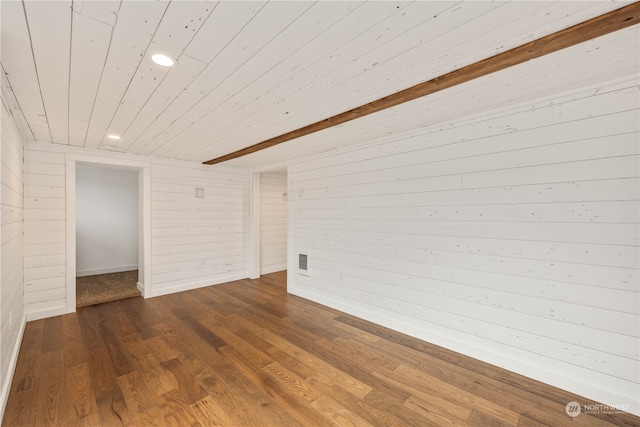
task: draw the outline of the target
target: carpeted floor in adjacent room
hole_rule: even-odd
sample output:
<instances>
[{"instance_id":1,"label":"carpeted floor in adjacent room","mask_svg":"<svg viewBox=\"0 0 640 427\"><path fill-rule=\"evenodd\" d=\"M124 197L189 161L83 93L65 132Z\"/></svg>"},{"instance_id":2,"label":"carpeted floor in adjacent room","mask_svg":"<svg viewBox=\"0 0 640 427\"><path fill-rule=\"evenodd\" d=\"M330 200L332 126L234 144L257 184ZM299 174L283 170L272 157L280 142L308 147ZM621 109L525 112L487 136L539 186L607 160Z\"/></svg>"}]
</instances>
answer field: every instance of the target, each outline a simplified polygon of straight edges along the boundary
<instances>
[{"instance_id":1,"label":"carpeted floor in adjacent room","mask_svg":"<svg viewBox=\"0 0 640 427\"><path fill-rule=\"evenodd\" d=\"M76 307L78 308L142 295L137 287L138 270L130 271L80 277L76 277Z\"/></svg>"}]
</instances>

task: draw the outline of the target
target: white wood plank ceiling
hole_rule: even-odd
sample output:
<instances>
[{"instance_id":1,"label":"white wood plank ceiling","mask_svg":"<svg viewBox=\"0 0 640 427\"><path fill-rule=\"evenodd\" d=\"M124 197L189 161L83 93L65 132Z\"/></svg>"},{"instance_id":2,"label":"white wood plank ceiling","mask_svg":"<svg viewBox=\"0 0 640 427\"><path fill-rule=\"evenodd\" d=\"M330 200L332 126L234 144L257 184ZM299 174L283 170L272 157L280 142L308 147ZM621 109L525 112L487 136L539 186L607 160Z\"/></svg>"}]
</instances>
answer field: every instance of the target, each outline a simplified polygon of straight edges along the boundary
<instances>
[{"instance_id":1,"label":"white wood plank ceiling","mask_svg":"<svg viewBox=\"0 0 640 427\"><path fill-rule=\"evenodd\" d=\"M29 140L202 162L296 129L624 6L624 2L531 1L525 2L368 1L270 1L13 1L1 0L3 90L13 90L12 101L20 110L19 124ZM638 30L635 26L392 109L229 162L233 165L251 168L377 138L531 98L543 89L549 93L608 76L616 79L638 71ZM150 61L151 54L162 52L177 60L174 66L166 69ZM115 146L107 137L110 133L122 136Z\"/></svg>"}]
</instances>

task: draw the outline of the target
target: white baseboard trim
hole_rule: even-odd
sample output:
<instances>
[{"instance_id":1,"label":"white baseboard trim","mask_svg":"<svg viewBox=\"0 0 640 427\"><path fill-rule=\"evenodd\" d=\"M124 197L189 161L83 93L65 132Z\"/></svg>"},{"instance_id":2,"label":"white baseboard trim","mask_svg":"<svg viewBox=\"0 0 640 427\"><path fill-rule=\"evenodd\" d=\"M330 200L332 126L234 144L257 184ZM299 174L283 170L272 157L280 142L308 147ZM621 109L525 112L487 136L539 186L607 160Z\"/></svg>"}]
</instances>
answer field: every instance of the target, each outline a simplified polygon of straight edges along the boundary
<instances>
[{"instance_id":1,"label":"white baseboard trim","mask_svg":"<svg viewBox=\"0 0 640 427\"><path fill-rule=\"evenodd\" d=\"M547 369L542 365L526 361L521 358L507 357L496 352L483 349L471 344L417 328L410 324L381 312L344 303L329 296L301 286L297 286L289 280L288 285L289 293L346 313L425 341L522 375L566 391L612 406L623 405L625 411L640 417L640 402L635 395L629 395L613 389L608 389L592 382L587 382L575 375L569 375L562 371ZM581 404L585 402L576 401Z\"/></svg>"},{"instance_id":2,"label":"white baseboard trim","mask_svg":"<svg viewBox=\"0 0 640 427\"><path fill-rule=\"evenodd\" d=\"M26 316L27 322L61 315L68 313L65 306L59 307L61 306L44 310L28 312ZM28 305L27 308L28 310Z\"/></svg>"},{"instance_id":3,"label":"white baseboard trim","mask_svg":"<svg viewBox=\"0 0 640 427\"><path fill-rule=\"evenodd\" d=\"M275 266L270 266L263 269L261 269L260 274L261 275L269 274L277 272L286 270L287 268L286 263L285 265Z\"/></svg>"},{"instance_id":4,"label":"white baseboard trim","mask_svg":"<svg viewBox=\"0 0 640 427\"><path fill-rule=\"evenodd\" d=\"M5 410L17 362L26 326L26 315L22 317L19 327L19 333L11 351L11 355L9 365L9 372L6 373L7 377L7 381L5 381L0 392L1 400L0 405L0 423L3 419Z\"/></svg>"},{"instance_id":5,"label":"white baseboard trim","mask_svg":"<svg viewBox=\"0 0 640 427\"><path fill-rule=\"evenodd\" d=\"M137 270L139 265L135 264L134 265L130 265L111 267L97 269L83 270L78 270L76 273L76 277L92 276L93 275L114 273L128 271Z\"/></svg>"},{"instance_id":6,"label":"white baseboard trim","mask_svg":"<svg viewBox=\"0 0 640 427\"><path fill-rule=\"evenodd\" d=\"M137 282L136 285L137 289L141 292L141 296L142 295L144 299L145 297L144 286L139 282Z\"/></svg>"},{"instance_id":7,"label":"white baseboard trim","mask_svg":"<svg viewBox=\"0 0 640 427\"><path fill-rule=\"evenodd\" d=\"M155 289L160 285L155 284L153 289L150 296L153 297L171 294L184 291L225 283L238 280L245 279L248 277L245 271L228 275L215 277L210 279L200 280L192 282L180 283L171 284L165 287L159 289Z\"/></svg>"}]
</instances>

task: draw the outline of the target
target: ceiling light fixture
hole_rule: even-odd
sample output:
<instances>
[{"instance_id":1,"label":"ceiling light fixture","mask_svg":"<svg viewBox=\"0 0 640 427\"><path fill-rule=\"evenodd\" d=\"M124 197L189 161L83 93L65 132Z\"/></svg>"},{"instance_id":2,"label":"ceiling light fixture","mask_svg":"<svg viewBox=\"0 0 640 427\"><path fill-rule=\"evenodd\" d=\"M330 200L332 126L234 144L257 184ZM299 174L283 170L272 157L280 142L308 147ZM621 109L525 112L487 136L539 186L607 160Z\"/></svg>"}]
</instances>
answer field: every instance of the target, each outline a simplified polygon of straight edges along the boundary
<instances>
[{"instance_id":1,"label":"ceiling light fixture","mask_svg":"<svg viewBox=\"0 0 640 427\"><path fill-rule=\"evenodd\" d=\"M122 138L118 135L112 134L108 134L110 135L107 135L107 139L108 138L112 140L119 140Z\"/></svg>"},{"instance_id":2,"label":"ceiling light fixture","mask_svg":"<svg viewBox=\"0 0 640 427\"><path fill-rule=\"evenodd\" d=\"M153 55L152 56L152 60L157 64L162 66L169 67L173 65L175 61L171 58L163 54L155 54Z\"/></svg>"}]
</instances>

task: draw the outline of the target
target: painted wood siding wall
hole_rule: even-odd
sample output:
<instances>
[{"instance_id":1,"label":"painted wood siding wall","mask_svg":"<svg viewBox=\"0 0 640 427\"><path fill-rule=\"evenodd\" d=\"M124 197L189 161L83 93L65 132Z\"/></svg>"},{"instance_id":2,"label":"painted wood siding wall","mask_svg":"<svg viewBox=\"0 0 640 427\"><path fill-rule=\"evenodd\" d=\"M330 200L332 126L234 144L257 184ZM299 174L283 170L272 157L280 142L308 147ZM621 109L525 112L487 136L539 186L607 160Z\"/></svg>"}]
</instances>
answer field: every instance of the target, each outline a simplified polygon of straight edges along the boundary
<instances>
[{"instance_id":1,"label":"painted wood siding wall","mask_svg":"<svg viewBox=\"0 0 640 427\"><path fill-rule=\"evenodd\" d=\"M194 163L194 167L181 167L162 164L152 166L152 273L153 295L166 294L208 285L247 277L246 270L245 238L248 232L248 173L240 170L208 168ZM204 189L204 198L195 198L195 188Z\"/></svg>"},{"instance_id":2,"label":"painted wood siding wall","mask_svg":"<svg viewBox=\"0 0 640 427\"><path fill-rule=\"evenodd\" d=\"M45 151L34 147L30 149L28 143L25 149L25 232L26 294L27 316L29 320L65 313L66 304L66 242L65 155L61 150Z\"/></svg>"},{"instance_id":3,"label":"painted wood siding wall","mask_svg":"<svg viewBox=\"0 0 640 427\"><path fill-rule=\"evenodd\" d=\"M155 296L246 277L245 254L245 240L248 217L248 172L228 168L211 168L195 163L163 160L140 156L113 154L101 151L41 143L28 143L26 149L26 186L25 190L26 212L25 228L27 273L27 312L30 320L64 313L66 302L66 240L65 225L66 215L65 182L67 153L149 162L151 169L151 296ZM203 188L206 196L202 199L195 199L195 188Z\"/></svg>"},{"instance_id":4,"label":"painted wood siding wall","mask_svg":"<svg viewBox=\"0 0 640 427\"><path fill-rule=\"evenodd\" d=\"M261 174L260 211L260 273L265 274L285 270L287 266L287 202L283 196L287 191L287 172L270 172Z\"/></svg>"},{"instance_id":5,"label":"painted wood siding wall","mask_svg":"<svg viewBox=\"0 0 640 427\"><path fill-rule=\"evenodd\" d=\"M636 76L599 85L428 128L352 150L291 164L290 259L295 260L299 252L308 253L311 273L308 278L290 267L290 292L342 310L605 403L631 405L629 410L639 414L639 207L639 95Z\"/></svg>"},{"instance_id":6,"label":"painted wood siding wall","mask_svg":"<svg viewBox=\"0 0 640 427\"><path fill-rule=\"evenodd\" d=\"M0 190L1 222L0 274L1 278L0 291L0 383L0 419L4 409L25 323L24 296L24 274L23 251L24 240L23 217L24 213L23 192L23 142L12 117L2 99L1 116L1 186Z\"/></svg>"}]
</instances>

